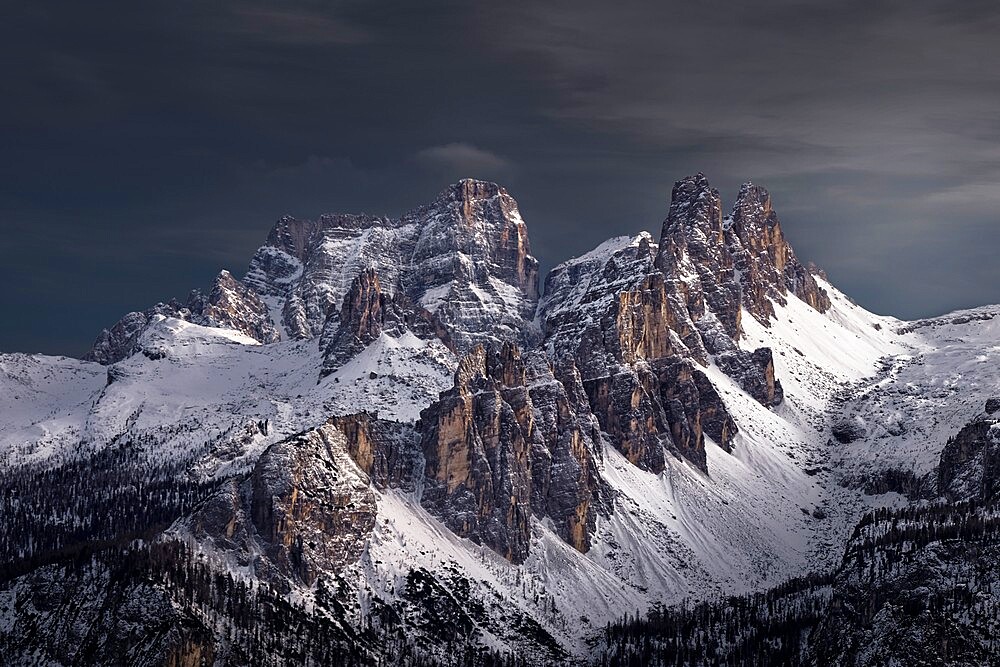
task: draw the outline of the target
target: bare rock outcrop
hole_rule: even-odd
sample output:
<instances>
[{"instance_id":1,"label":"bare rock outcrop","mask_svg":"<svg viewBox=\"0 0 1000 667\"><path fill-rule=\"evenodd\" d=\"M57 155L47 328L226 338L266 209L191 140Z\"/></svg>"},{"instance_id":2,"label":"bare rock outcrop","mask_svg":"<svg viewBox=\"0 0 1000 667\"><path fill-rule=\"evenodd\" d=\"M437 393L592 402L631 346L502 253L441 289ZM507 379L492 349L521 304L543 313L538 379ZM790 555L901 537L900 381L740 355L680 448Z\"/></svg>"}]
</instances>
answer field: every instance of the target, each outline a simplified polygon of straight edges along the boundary
<instances>
[{"instance_id":1,"label":"bare rock outcrop","mask_svg":"<svg viewBox=\"0 0 1000 667\"><path fill-rule=\"evenodd\" d=\"M200 325L232 329L241 332L263 344L273 343L279 340L280 336L271 319L269 311L266 305L252 288L233 277L229 271L222 270L217 277L214 285L207 298L203 298L196 292L189 298L187 306L192 320Z\"/></svg>"},{"instance_id":2,"label":"bare rock outcrop","mask_svg":"<svg viewBox=\"0 0 1000 667\"><path fill-rule=\"evenodd\" d=\"M197 290L192 291L185 304L173 299L168 303L159 303L147 310L128 313L111 328L102 330L84 359L107 365L115 363L131 356L139 351L139 339L157 315L180 319L204 326L230 329L238 331L263 344L276 342L281 338L271 318L267 306L252 288L233 277L230 272L223 270L217 276L213 287L208 296Z\"/></svg>"},{"instance_id":3,"label":"bare rock outcrop","mask_svg":"<svg viewBox=\"0 0 1000 667\"><path fill-rule=\"evenodd\" d=\"M422 469L422 457L419 450L419 435L411 424L379 419L377 415L362 412L354 414L334 416L328 422L343 432L347 442L347 450L358 466L379 489L399 488L409 491L416 489L418 476Z\"/></svg>"},{"instance_id":4,"label":"bare rock outcrop","mask_svg":"<svg viewBox=\"0 0 1000 667\"><path fill-rule=\"evenodd\" d=\"M335 573L358 560L375 523L376 507L368 476L356 464L349 453L347 439L341 429L331 423L273 444L261 455L248 478L227 483L184 522L186 529L195 537L229 554L242 565L252 567L256 575L281 588L291 581L311 586L322 572Z\"/></svg>"},{"instance_id":5,"label":"bare rock outcrop","mask_svg":"<svg viewBox=\"0 0 1000 667\"><path fill-rule=\"evenodd\" d=\"M555 267L547 278L545 295L538 307L546 351L555 359L571 359L580 372L593 411L613 444L634 464L656 473L665 466L664 449L671 450L706 470L703 442L705 431L719 445L730 450L737 427L704 372L679 362L686 361L705 367L712 361L754 399L771 408L782 403L784 395L769 347L749 351L742 348L744 309L765 324L775 315L772 302L784 304L791 293L822 313L831 304L811 272L799 262L785 239L767 191L749 183L743 186L731 216L725 218L719 193L701 172L675 182L658 244L647 234L610 240L589 253Z\"/></svg>"},{"instance_id":6,"label":"bare rock outcrop","mask_svg":"<svg viewBox=\"0 0 1000 667\"><path fill-rule=\"evenodd\" d=\"M785 304L785 294L790 292L820 312L824 312L830 308L829 296L817 283L809 269L800 263L784 236L768 191L747 181L741 188L731 215L727 222L727 243L740 277L744 305L765 327L774 313L770 300Z\"/></svg>"},{"instance_id":7,"label":"bare rock outcrop","mask_svg":"<svg viewBox=\"0 0 1000 667\"><path fill-rule=\"evenodd\" d=\"M522 562L527 555L530 538L530 443L534 426L533 415L523 382L512 387L503 383L503 375L523 374L523 366L517 358L506 368L483 347L478 346L460 362L453 389L443 394L438 402L421 413L422 448L425 459L425 487L421 502L458 534L487 545L511 561Z\"/></svg>"},{"instance_id":8,"label":"bare rock outcrop","mask_svg":"<svg viewBox=\"0 0 1000 667\"><path fill-rule=\"evenodd\" d=\"M937 493L952 501L971 500L985 502L993 500L1000 496L1000 420L987 413L981 415L961 429L955 436L949 439L941 453L937 474Z\"/></svg>"},{"instance_id":9,"label":"bare rock outcrop","mask_svg":"<svg viewBox=\"0 0 1000 667\"><path fill-rule=\"evenodd\" d=\"M394 219L364 215L324 215L316 220L280 219L252 260L245 280L262 294L275 297L282 303L283 323L290 336L308 339L322 334L329 312L339 312L356 276L368 269L376 270L382 292L389 298L403 297L432 316L443 337L456 351L467 352L479 343L499 343L505 340L528 341L532 336L531 322L538 298L538 262L531 256L526 227L514 200L505 189L493 183L466 179L443 190L433 202Z\"/></svg>"},{"instance_id":10,"label":"bare rock outcrop","mask_svg":"<svg viewBox=\"0 0 1000 667\"><path fill-rule=\"evenodd\" d=\"M416 313L405 304L399 296L392 296L384 292L378 276L374 269L369 268L361 272L353 281L339 309L330 308L320 339L320 346L323 351L324 358L321 376L330 374L356 356L385 332L397 337L417 321Z\"/></svg>"},{"instance_id":11,"label":"bare rock outcrop","mask_svg":"<svg viewBox=\"0 0 1000 667\"><path fill-rule=\"evenodd\" d=\"M558 381L542 355L527 358L510 342L498 348L477 347L459 363L454 388L442 394L439 401L422 412L419 426L425 463L425 479L421 502L458 534L488 546L515 563L524 561L529 549L531 512L551 519L564 539L582 552L588 550L600 503L601 488L597 472L596 425L588 413L578 414L577 409L587 407L580 392L580 381L573 368L562 369L569 387Z\"/></svg>"},{"instance_id":12,"label":"bare rock outcrop","mask_svg":"<svg viewBox=\"0 0 1000 667\"><path fill-rule=\"evenodd\" d=\"M735 274L733 258L726 244L721 198L718 191L711 187L704 174L700 173L674 183L667 217L663 224L656 263L684 305L684 311L677 316L697 323L708 312L714 313L718 325L731 340L737 338L741 332L740 286ZM712 336L706 342L711 343Z\"/></svg>"}]
</instances>

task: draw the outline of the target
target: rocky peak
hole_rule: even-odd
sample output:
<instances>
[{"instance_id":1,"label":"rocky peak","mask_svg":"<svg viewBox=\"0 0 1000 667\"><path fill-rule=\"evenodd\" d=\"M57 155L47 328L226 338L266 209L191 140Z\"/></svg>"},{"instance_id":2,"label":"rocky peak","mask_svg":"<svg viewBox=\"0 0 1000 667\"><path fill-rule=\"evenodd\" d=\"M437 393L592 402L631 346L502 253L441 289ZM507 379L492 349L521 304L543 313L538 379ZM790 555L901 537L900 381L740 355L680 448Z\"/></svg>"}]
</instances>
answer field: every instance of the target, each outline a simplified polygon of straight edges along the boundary
<instances>
[{"instance_id":1,"label":"rocky peak","mask_svg":"<svg viewBox=\"0 0 1000 667\"><path fill-rule=\"evenodd\" d=\"M699 231L706 237L704 241L711 241L711 237L718 237L714 240L721 241L722 227L722 213L721 198L718 190L712 187L704 173L699 172L691 176L686 177L675 182L671 194L671 200L666 221L663 228L664 235L678 231L689 230Z\"/></svg>"},{"instance_id":2,"label":"rocky peak","mask_svg":"<svg viewBox=\"0 0 1000 667\"><path fill-rule=\"evenodd\" d=\"M810 273L800 265L783 237L767 191L749 183L743 187L732 218L723 219L721 198L702 172L675 182L659 244L654 246L647 236L609 241L592 252L556 267L549 275L539 315L548 351L557 359L572 358L579 370L593 411L610 440L634 464L657 473L665 467L665 451L673 451L705 470L704 434L729 451L737 427L705 374L691 362L704 366L713 361L755 399L770 408L783 402L783 391L768 347L749 352L741 348L743 306L759 317L774 316L769 299L782 300L789 290L821 310L830 303Z\"/></svg>"},{"instance_id":3,"label":"rocky peak","mask_svg":"<svg viewBox=\"0 0 1000 667\"><path fill-rule=\"evenodd\" d=\"M673 290L683 301L687 312L677 315L696 323L702 319L707 309L714 313L726 334L735 340L741 335L739 285L735 279L733 259L726 247L723 225L721 198L718 191L710 186L704 174L699 173L675 183L668 215L663 225L656 265L672 284Z\"/></svg>"},{"instance_id":4,"label":"rocky peak","mask_svg":"<svg viewBox=\"0 0 1000 667\"><path fill-rule=\"evenodd\" d=\"M400 295L432 315L455 349L465 353L480 343L498 343L508 339L526 342L532 335L531 323L538 298L538 262L530 254L527 230L514 200L503 188L493 183L465 179L443 190L431 204L421 206L397 219L358 215L330 214L313 221L287 217L280 219L252 260L246 281L261 293L279 299L285 331L295 338L310 338L322 334L330 308L339 310L355 276L365 269L374 268L379 276L381 291L390 296Z\"/></svg>"},{"instance_id":5,"label":"rocky peak","mask_svg":"<svg viewBox=\"0 0 1000 667\"><path fill-rule=\"evenodd\" d=\"M343 302L339 314L340 324L347 326L360 338L372 339L380 334L385 321L386 307L386 298L382 291L378 276L372 267L361 272L352 282L351 288Z\"/></svg>"},{"instance_id":6,"label":"rocky peak","mask_svg":"<svg viewBox=\"0 0 1000 667\"><path fill-rule=\"evenodd\" d=\"M403 288L410 300L430 310L453 335L456 347L465 353L480 343L498 343L508 339L526 343L539 294L538 262L530 253L527 230L514 199L501 187L493 183L465 180L444 190L431 204L420 207L403 216L403 223L419 229L407 267L402 274Z\"/></svg>"},{"instance_id":7,"label":"rocky peak","mask_svg":"<svg viewBox=\"0 0 1000 667\"><path fill-rule=\"evenodd\" d=\"M327 376L349 361L385 333L397 339L408 331L425 340L440 338L447 344L449 340L447 333L436 328L436 322L421 309L415 308L401 294L389 295L384 292L382 284L374 268L366 268L354 278L340 308L330 308L320 339L320 347L324 355L324 361L321 377Z\"/></svg>"},{"instance_id":8,"label":"rocky peak","mask_svg":"<svg viewBox=\"0 0 1000 667\"><path fill-rule=\"evenodd\" d=\"M829 296L818 285L811 272L799 262L784 236L767 190L748 181L741 188L731 215L727 220L727 236L726 241L740 275L743 306L766 326L773 315L773 307L768 299L784 304L786 293L791 292L820 312L825 312L830 306Z\"/></svg>"},{"instance_id":9,"label":"rocky peak","mask_svg":"<svg viewBox=\"0 0 1000 667\"><path fill-rule=\"evenodd\" d=\"M186 320L199 325L236 330L263 344L277 342L280 338L266 305L251 287L236 279L229 271L223 270L217 276L212 289L207 297L199 290L193 290L184 304L173 298L169 303L159 303L149 309L128 313L111 328L102 330L84 359L108 365L123 360L139 351L139 339L158 315Z\"/></svg>"},{"instance_id":10,"label":"rocky peak","mask_svg":"<svg viewBox=\"0 0 1000 667\"><path fill-rule=\"evenodd\" d=\"M358 560L374 527L377 509L369 478L351 458L345 433L332 423L295 435L272 445L261 454L248 478L230 481L198 508L184 523L194 537L230 554L240 566L252 568L256 576L288 591L290 581L312 586L321 574L335 575Z\"/></svg>"},{"instance_id":11,"label":"rocky peak","mask_svg":"<svg viewBox=\"0 0 1000 667\"><path fill-rule=\"evenodd\" d=\"M195 304L189 301L188 307L200 317L199 323L209 326L229 328L239 331L264 344L278 342L280 336L271 319L268 308L254 290L237 279L228 270L223 270L219 274L205 304L197 312Z\"/></svg>"}]
</instances>

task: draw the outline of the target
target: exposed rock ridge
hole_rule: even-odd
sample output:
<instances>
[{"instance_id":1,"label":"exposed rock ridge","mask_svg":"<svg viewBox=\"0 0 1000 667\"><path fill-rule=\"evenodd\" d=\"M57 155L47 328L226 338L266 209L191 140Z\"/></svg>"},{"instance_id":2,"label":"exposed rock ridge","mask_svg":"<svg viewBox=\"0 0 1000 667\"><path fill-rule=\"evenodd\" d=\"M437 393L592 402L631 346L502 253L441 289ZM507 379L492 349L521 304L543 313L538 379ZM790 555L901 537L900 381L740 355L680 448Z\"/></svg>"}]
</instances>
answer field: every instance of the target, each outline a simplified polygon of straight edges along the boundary
<instances>
[{"instance_id":1,"label":"exposed rock ridge","mask_svg":"<svg viewBox=\"0 0 1000 667\"><path fill-rule=\"evenodd\" d=\"M546 294L538 309L546 349L555 359L570 358L580 370L593 410L610 439L634 464L657 473L664 468L664 447L706 469L701 411L707 413L708 435L727 450L731 448L737 427L702 371L677 364L685 358L703 366L713 362L760 403L774 407L784 400L769 348L748 351L741 348L743 308L762 317L774 316L770 299L783 301L790 290L821 311L829 307L829 299L795 257L782 234L765 190L748 184L744 187L732 218L724 219L721 198L702 173L677 181L658 244L648 234L608 241L582 257L559 265L546 278Z\"/></svg>"},{"instance_id":2,"label":"exposed rock ridge","mask_svg":"<svg viewBox=\"0 0 1000 667\"><path fill-rule=\"evenodd\" d=\"M412 491L418 488L423 464L423 458L419 448L421 438L412 425L381 419L376 414L362 413L334 416L329 423L342 431L346 438L348 452L363 472L368 475L374 485L380 489L395 488Z\"/></svg>"},{"instance_id":3,"label":"exposed rock ridge","mask_svg":"<svg viewBox=\"0 0 1000 667\"><path fill-rule=\"evenodd\" d=\"M386 293L375 269L369 268L362 271L354 280L339 309L330 308L320 340L320 345L324 358L321 377L330 374L352 359L384 333L397 338L409 332L423 339L441 338L447 345L450 341L449 335L429 313L423 309L413 307L403 294L390 295Z\"/></svg>"},{"instance_id":4,"label":"exposed rock ridge","mask_svg":"<svg viewBox=\"0 0 1000 667\"><path fill-rule=\"evenodd\" d=\"M786 294L790 292L820 312L824 312L831 307L829 296L817 283L811 271L800 263L784 236L768 191L747 181L741 188L731 215L726 222L726 243L734 258L735 267L739 271L744 305L761 323L767 325L774 312L769 298L784 305Z\"/></svg>"},{"instance_id":5,"label":"exposed rock ridge","mask_svg":"<svg viewBox=\"0 0 1000 667\"><path fill-rule=\"evenodd\" d=\"M242 566L252 567L256 575L279 586L291 581L311 586L321 572L335 573L358 560L375 523L376 505L369 478L355 463L348 451L348 442L342 430L333 424L325 424L319 428L296 435L271 446L260 456L249 478L242 481L232 480L186 520L187 529L195 536L234 556Z\"/></svg>"},{"instance_id":6,"label":"exposed rock ridge","mask_svg":"<svg viewBox=\"0 0 1000 667\"><path fill-rule=\"evenodd\" d=\"M270 316L268 308L253 288L236 279L230 272L223 270L216 278L213 288L207 297L198 290L192 291L186 302L182 303L175 299L167 303L159 303L144 311L131 312L122 317L111 329L103 329L84 359L107 365L123 360L139 351L139 338L157 315L182 319L199 325L232 329L241 332L263 344L278 342L280 335Z\"/></svg>"},{"instance_id":7,"label":"exposed rock ridge","mask_svg":"<svg viewBox=\"0 0 1000 667\"><path fill-rule=\"evenodd\" d=\"M685 457L701 468L706 469L701 409L712 415L709 436L728 450L738 429L703 373L682 360L689 359L705 364L709 356L701 334L689 315L686 295L655 264L654 251L659 250L646 233L631 239L613 239L591 253L554 269L546 280L546 296L539 309L548 351L554 358L571 360L578 367L593 411L612 443L633 463L654 473L664 470L666 450ZM740 354L734 343L729 343L733 355Z\"/></svg>"},{"instance_id":8,"label":"exposed rock ridge","mask_svg":"<svg viewBox=\"0 0 1000 667\"><path fill-rule=\"evenodd\" d=\"M295 338L310 338L322 334L329 310L339 311L355 276L371 267L379 275L382 291L389 296L401 295L431 315L450 344L461 353L472 349L477 343L497 343L507 340L532 341L531 321L538 298L538 263L530 254L527 230L513 198L497 184L467 179L446 188L431 204L417 208L397 219L358 215L329 215L312 222L286 217L276 223L266 242L251 261L246 281L272 299L286 330Z\"/></svg>"},{"instance_id":9,"label":"exposed rock ridge","mask_svg":"<svg viewBox=\"0 0 1000 667\"><path fill-rule=\"evenodd\" d=\"M959 431L954 437L949 439L941 453L937 474L937 493L952 502L970 500L984 502L992 501L1000 497L1000 417L996 414L997 408L996 399L991 399L987 404L987 411L977 417Z\"/></svg>"},{"instance_id":10,"label":"exposed rock ridge","mask_svg":"<svg viewBox=\"0 0 1000 667\"><path fill-rule=\"evenodd\" d=\"M229 271L223 270L218 276L207 299L189 298L188 309L192 311L192 321L205 326L228 328L244 333L262 344L277 342L280 336L272 321L267 307L254 290L234 277Z\"/></svg>"},{"instance_id":11,"label":"exposed rock ridge","mask_svg":"<svg viewBox=\"0 0 1000 667\"><path fill-rule=\"evenodd\" d=\"M715 314L722 329L732 340L740 336L740 298L739 285L735 278L733 259L726 247L722 216L722 204L718 191L710 186L704 174L699 173L675 183L667 218L663 224L656 265L664 274L678 299L678 318L696 323L703 318L708 310Z\"/></svg>"}]
</instances>

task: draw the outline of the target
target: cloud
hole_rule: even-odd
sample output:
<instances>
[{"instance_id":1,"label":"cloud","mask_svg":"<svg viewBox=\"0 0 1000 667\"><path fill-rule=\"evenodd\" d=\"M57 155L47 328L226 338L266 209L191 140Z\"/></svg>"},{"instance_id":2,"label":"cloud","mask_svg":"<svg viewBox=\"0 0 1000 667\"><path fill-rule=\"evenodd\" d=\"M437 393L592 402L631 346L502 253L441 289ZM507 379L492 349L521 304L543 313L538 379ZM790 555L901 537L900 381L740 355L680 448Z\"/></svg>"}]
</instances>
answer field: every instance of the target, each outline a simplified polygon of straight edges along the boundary
<instances>
[{"instance_id":1,"label":"cloud","mask_svg":"<svg viewBox=\"0 0 1000 667\"><path fill-rule=\"evenodd\" d=\"M511 165L506 159L490 151L479 148L471 144L463 142L455 142L443 145L426 148L417 152L414 157L419 164L432 169L441 169L451 172L458 172L473 177L484 174L495 174L508 169Z\"/></svg>"}]
</instances>

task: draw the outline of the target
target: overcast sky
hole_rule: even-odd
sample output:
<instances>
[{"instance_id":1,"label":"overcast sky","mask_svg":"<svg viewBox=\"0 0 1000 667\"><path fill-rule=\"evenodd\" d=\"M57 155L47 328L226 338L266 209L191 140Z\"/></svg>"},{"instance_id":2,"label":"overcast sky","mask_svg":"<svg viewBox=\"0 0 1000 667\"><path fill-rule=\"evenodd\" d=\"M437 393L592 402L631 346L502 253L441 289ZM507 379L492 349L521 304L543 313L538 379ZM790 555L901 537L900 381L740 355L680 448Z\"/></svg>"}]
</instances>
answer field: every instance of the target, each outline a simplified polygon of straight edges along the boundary
<instances>
[{"instance_id":1,"label":"overcast sky","mask_svg":"<svg viewBox=\"0 0 1000 667\"><path fill-rule=\"evenodd\" d=\"M842 290L873 311L909 318L1000 300L1000 4L993 2L864 1L672 2L241 2L0 2L0 62L3 68L0 130L0 350L83 354L99 330L125 313L208 285L221 267L240 273L276 218L285 213L307 218L331 211L395 214L430 200L448 183L466 176L499 181L518 199L543 270L614 235L659 230L674 180L704 170L729 207L741 181L752 180L769 188L787 236L802 259L816 261Z\"/></svg>"}]
</instances>

